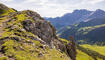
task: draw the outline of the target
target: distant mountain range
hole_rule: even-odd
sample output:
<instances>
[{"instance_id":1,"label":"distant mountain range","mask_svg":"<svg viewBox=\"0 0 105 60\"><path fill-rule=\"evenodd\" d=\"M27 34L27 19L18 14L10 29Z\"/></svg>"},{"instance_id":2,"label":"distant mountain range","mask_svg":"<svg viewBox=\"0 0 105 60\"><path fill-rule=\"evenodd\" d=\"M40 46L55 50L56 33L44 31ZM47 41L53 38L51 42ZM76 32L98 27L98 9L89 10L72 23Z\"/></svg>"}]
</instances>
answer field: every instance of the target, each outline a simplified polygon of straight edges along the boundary
<instances>
[{"instance_id":1,"label":"distant mountain range","mask_svg":"<svg viewBox=\"0 0 105 60\"><path fill-rule=\"evenodd\" d=\"M74 36L77 43L78 41L79 44L83 43L81 44L85 43L94 44L105 45L105 17L101 18L97 18L99 17L93 19L89 19L91 20L85 22L81 22L77 24L67 26L57 31L59 32L57 32L58 36L59 36L66 39L70 39L67 37L71 36Z\"/></svg>"},{"instance_id":2,"label":"distant mountain range","mask_svg":"<svg viewBox=\"0 0 105 60\"><path fill-rule=\"evenodd\" d=\"M104 38L105 34L105 11L100 9L98 9L95 11L91 11L83 9L81 10L74 10L74 12L65 14L65 15L61 17L51 18L45 18L45 19L50 21L57 29L57 35L62 38L69 39L69 36L74 36L77 43L82 44L87 43L91 44L95 43L93 44L105 45L105 36Z\"/></svg>"},{"instance_id":3,"label":"distant mountain range","mask_svg":"<svg viewBox=\"0 0 105 60\"><path fill-rule=\"evenodd\" d=\"M45 17L45 20L47 20L51 22L56 28L57 29L70 25L81 22L82 21L88 21L95 18L101 18L105 17L105 11L100 9L98 9L95 11L91 11L84 9L80 9L82 10L75 10L71 13L68 13L63 16L54 18L49 18Z\"/></svg>"}]
</instances>

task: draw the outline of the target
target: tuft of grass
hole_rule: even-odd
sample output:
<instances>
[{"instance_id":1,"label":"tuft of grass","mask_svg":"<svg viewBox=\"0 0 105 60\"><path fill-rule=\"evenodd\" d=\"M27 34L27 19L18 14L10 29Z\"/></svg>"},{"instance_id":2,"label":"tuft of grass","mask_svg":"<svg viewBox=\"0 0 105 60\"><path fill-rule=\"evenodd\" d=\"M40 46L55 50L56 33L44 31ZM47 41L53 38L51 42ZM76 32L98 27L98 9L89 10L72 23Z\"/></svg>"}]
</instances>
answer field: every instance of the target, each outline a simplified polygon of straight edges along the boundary
<instances>
[{"instance_id":1,"label":"tuft of grass","mask_svg":"<svg viewBox=\"0 0 105 60\"><path fill-rule=\"evenodd\" d=\"M8 60L8 57L2 56L4 57L0 57L0 60Z\"/></svg>"}]
</instances>

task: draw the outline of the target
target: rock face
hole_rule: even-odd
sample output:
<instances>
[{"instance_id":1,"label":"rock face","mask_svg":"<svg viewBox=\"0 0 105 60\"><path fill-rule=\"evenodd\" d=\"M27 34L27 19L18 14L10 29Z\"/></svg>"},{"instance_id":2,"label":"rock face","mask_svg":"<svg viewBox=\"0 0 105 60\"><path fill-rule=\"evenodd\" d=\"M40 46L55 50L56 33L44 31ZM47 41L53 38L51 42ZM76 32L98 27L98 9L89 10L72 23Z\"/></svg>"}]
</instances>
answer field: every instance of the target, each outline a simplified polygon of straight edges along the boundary
<instances>
[{"instance_id":1,"label":"rock face","mask_svg":"<svg viewBox=\"0 0 105 60\"><path fill-rule=\"evenodd\" d=\"M0 35L1 35L0 40L0 54L5 54L5 59L16 60L43 60L41 59L46 60L56 60L58 59L63 60L67 59L65 60L72 60L70 59L72 54L73 53L68 53L69 50L73 50L68 48L72 47L69 45L65 45L64 42L59 39L58 38L56 35L56 30L50 23L50 22L45 21L38 13L28 10L23 11L19 12L13 9L7 7L1 4L0 5L0 9L5 10L3 9L9 9L5 11L4 10L3 14L1 12L0 16L3 16L1 17L0 18L0 22L2 30L1 28L0 32L3 32ZM75 60L75 58L71 58L74 60ZM73 56L75 56L74 54ZM2 58L4 58L3 56ZM25 55L22 55L23 54Z\"/></svg>"},{"instance_id":2,"label":"rock face","mask_svg":"<svg viewBox=\"0 0 105 60\"><path fill-rule=\"evenodd\" d=\"M57 39L56 35L55 34L55 28L53 32L52 26L53 28L53 26L46 21L42 20L36 20L34 23L29 20L25 20L24 22L23 20L23 25L26 30L30 32L31 32L36 35L47 43L50 44L51 40L56 39Z\"/></svg>"},{"instance_id":3,"label":"rock face","mask_svg":"<svg viewBox=\"0 0 105 60\"><path fill-rule=\"evenodd\" d=\"M34 22L32 22L32 21L28 19L29 20L25 20L22 22L23 24L24 29L27 30L27 31L32 33L36 35L40 38L42 38L40 39L44 41L44 44L48 44L50 48L54 48L59 49L64 52L65 51L68 49L69 49L70 46L67 47L69 48L64 48L66 47L62 41L57 38L59 37L56 37L56 29L50 24L51 23L46 21L42 18L41 18L39 14L35 13L37 14L32 14L36 12L29 11L28 9L28 12L27 12L29 16L32 16L34 20ZM38 16L35 16L36 15ZM69 54L70 56L70 53Z\"/></svg>"},{"instance_id":4,"label":"rock face","mask_svg":"<svg viewBox=\"0 0 105 60\"><path fill-rule=\"evenodd\" d=\"M76 53L77 55L76 49L76 45L74 41L74 38L72 36L70 37L71 43L70 42L67 46L68 51L67 51L69 55L71 58L71 59L76 60Z\"/></svg>"}]
</instances>

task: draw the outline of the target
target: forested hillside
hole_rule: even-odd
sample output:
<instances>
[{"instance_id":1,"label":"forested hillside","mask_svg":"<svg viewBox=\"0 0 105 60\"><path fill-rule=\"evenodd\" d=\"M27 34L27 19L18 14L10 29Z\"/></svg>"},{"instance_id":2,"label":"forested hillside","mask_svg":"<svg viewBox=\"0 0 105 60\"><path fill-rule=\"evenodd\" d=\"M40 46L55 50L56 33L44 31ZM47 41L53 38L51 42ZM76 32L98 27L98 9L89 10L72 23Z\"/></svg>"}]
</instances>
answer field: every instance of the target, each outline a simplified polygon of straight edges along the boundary
<instances>
[{"instance_id":1,"label":"forested hillside","mask_svg":"<svg viewBox=\"0 0 105 60\"><path fill-rule=\"evenodd\" d=\"M100 44L104 45L105 43L104 44L105 40L105 36L104 38L105 34L105 30L104 32L105 28L105 18L96 18L92 19L86 22L80 22L80 23L68 26L66 26L70 28L66 28L66 27L61 29L60 31L59 29L57 34L61 37L66 39L70 39L68 37L72 35L75 36L75 40L79 43L85 43L94 44L92 43L96 44L94 43L98 44L102 45Z\"/></svg>"}]
</instances>

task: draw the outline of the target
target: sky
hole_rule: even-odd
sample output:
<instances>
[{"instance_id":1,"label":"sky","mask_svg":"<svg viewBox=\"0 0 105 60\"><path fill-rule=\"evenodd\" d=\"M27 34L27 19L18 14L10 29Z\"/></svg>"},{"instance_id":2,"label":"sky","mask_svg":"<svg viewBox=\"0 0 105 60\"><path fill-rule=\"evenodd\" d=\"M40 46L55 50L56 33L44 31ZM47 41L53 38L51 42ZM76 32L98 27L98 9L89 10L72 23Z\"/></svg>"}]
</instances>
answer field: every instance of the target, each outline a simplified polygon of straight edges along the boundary
<instances>
[{"instance_id":1,"label":"sky","mask_svg":"<svg viewBox=\"0 0 105 60\"><path fill-rule=\"evenodd\" d=\"M71 13L73 10L78 9L83 9L92 10L92 11L97 9L101 9L105 10L105 6L104 8L105 4L105 0L0 0L0 2L12 8L14 8L19 11L24 10L32 10L39 13L41 16L46 17L54 17L61 16L67 13Z\"/></svg>"}]
</instances>

